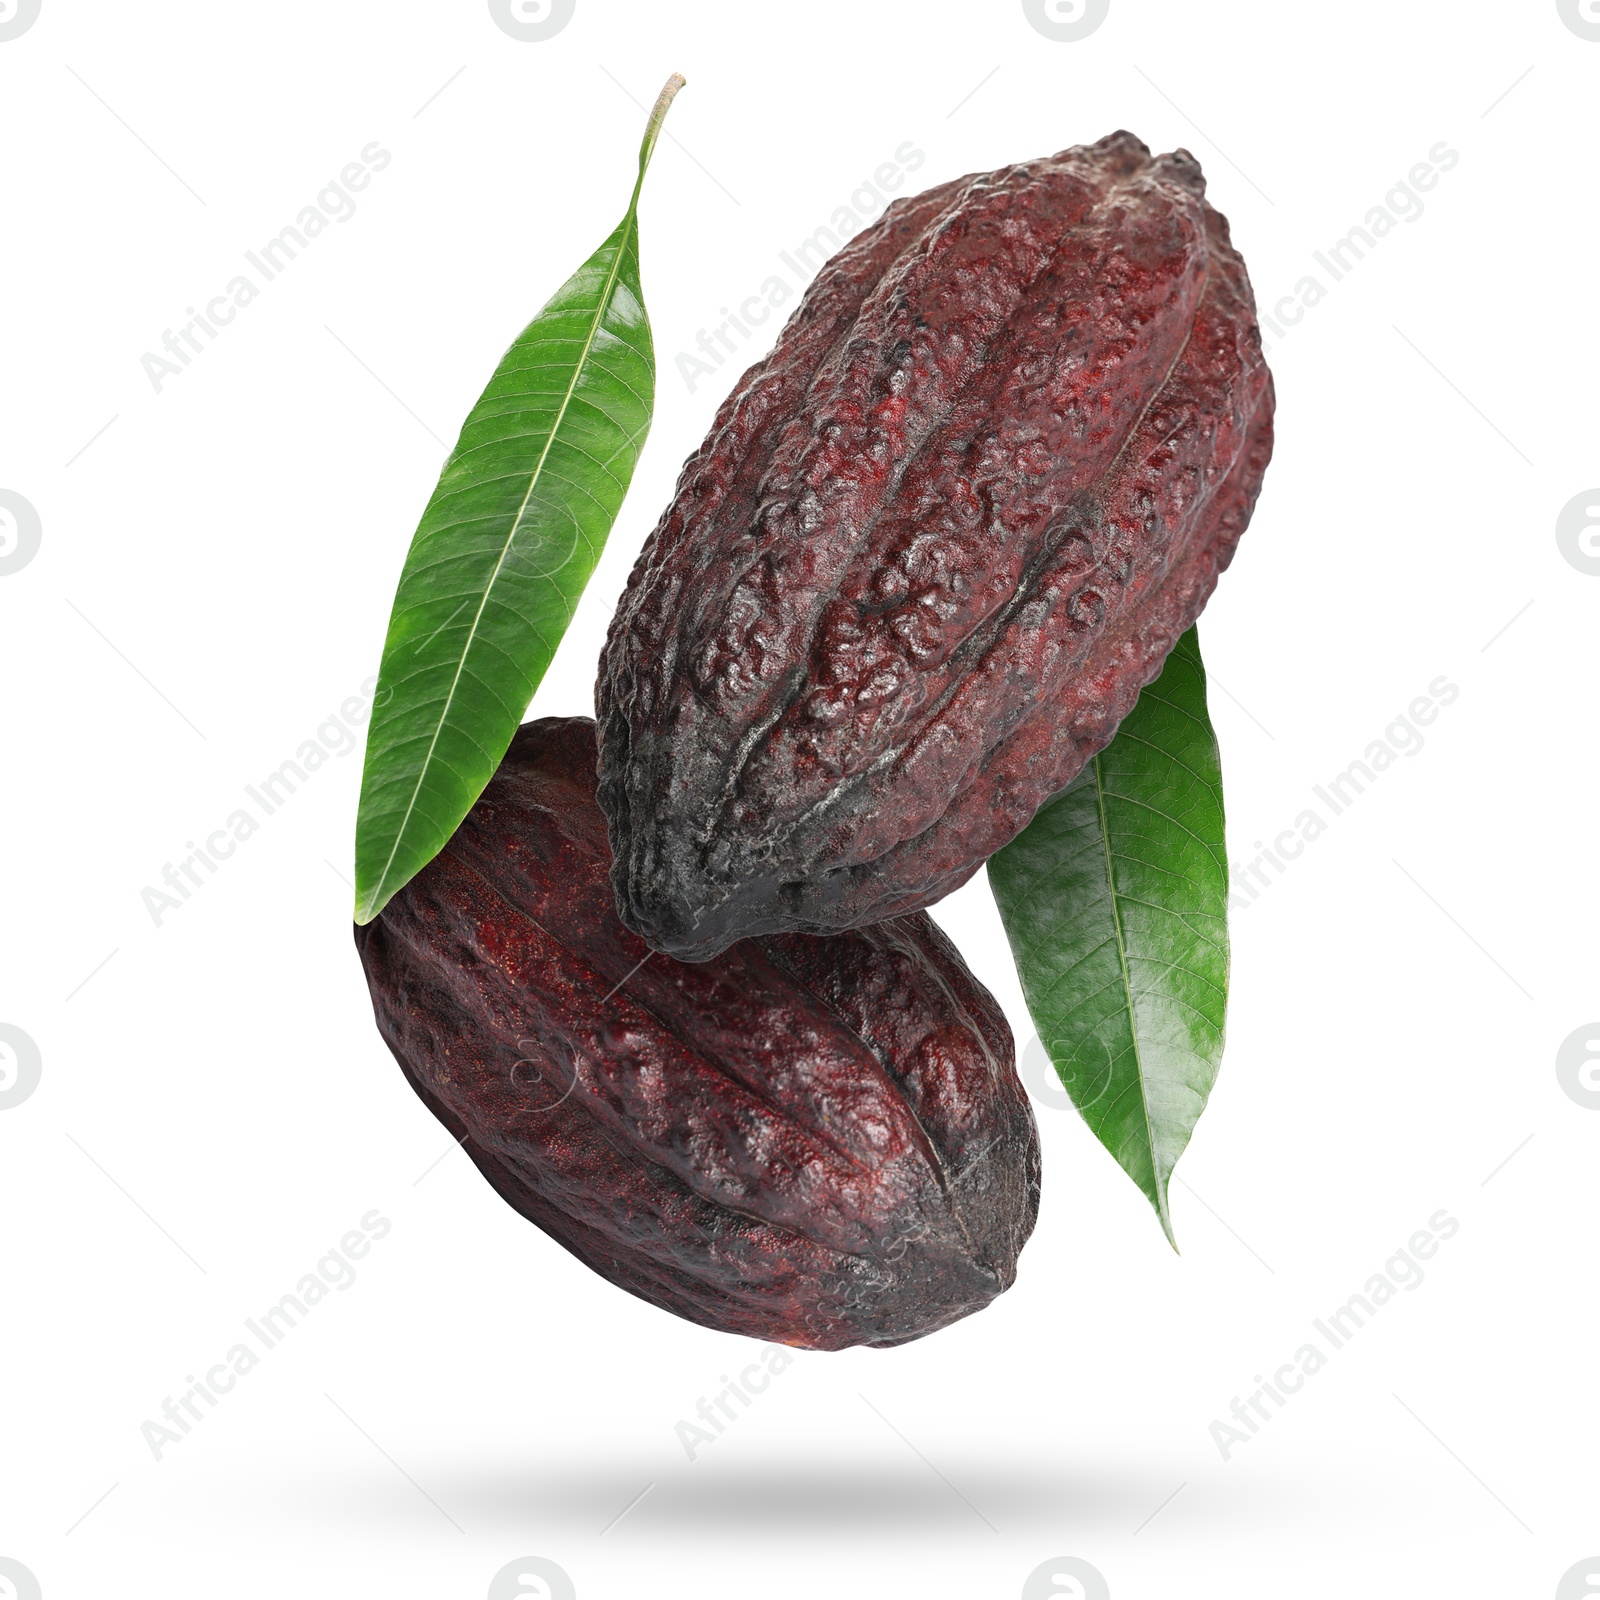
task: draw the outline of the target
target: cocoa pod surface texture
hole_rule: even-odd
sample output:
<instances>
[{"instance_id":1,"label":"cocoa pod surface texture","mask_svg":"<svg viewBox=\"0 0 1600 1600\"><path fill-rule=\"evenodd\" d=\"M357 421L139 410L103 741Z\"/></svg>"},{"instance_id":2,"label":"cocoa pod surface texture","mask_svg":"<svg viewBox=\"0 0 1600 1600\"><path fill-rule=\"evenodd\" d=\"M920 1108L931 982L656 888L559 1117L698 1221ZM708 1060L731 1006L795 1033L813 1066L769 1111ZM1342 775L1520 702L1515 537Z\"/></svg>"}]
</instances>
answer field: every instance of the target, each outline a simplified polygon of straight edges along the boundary
<instances>
[{"instance_id":1,"label":"cocoa pod surface texture","mask_svg":"<svg viewBox=\"0 0 1600 1600\"><path fill-rule=\"evenodd\" d=\"M734 388L639 559L613 620L599 675L600 802L609 820L620 916L658 949L700 960L753 933L851 928L929 905L961 884L1102 748L1209 597L1251 515L1271 449L1273 402L1246 271L1187 151L1155 157L1130 133L900 198L824 267L768 355Z\"/></svg>"},{"instance_id":2,"label":"cocoa pod surface texture","mask_svg":"<svg viewBox=\"0 0 1600 1600\"><path fill-rule=\"evenodd\" d=\"M1033 1116L1014 1069L1012 1036L1001 1012L936 926L920 912L839 936L774 935L740 942L715 959L691 965L654 952L615 916L605 821L595 802L595 723L578 718L524 724L498 772L446 848L355 935L381 1033L416 1091L507 1202L601 1275L655 1305L712 1328L818 1349L905 1343L981 1308L1009 1285L1038 1210L1039 1152Z\"/></svg>"}]
</instances>

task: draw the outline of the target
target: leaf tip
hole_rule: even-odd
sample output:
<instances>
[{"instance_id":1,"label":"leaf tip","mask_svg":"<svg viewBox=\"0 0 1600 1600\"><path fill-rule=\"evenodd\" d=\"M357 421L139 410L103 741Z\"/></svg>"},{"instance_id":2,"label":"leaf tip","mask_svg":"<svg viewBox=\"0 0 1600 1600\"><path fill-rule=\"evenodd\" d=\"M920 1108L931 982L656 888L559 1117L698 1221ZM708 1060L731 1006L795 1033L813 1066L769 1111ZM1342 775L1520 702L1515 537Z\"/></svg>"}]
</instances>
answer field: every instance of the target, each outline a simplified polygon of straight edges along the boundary
<instances>
[{"instance_id":1,"label":"leaf tip","mask_svg":"<svg viewBox=\"0 0 1600 1600\"><path fill-rule=\"evenodd\" d=\"M1181 1251L1177 1244L1170 1211L1168 1186L1157 1178L1156 1193L1151 1197L1161 1225L1164 1236L1175 1254L1181 1257Z\"/></svg>"},{"instance_id":2,"label":"leaf tip","mask_svg":"<svg viewBox=\"0 0 1600 1600\"><path fill-rule=\"evenodd\" d=\"M686 84L686 78L680 73L674 72L665 83L650 114L640 150L639 162L641 180L650 160L667 112L676 95Z\"/></svg>"}]
</instances>

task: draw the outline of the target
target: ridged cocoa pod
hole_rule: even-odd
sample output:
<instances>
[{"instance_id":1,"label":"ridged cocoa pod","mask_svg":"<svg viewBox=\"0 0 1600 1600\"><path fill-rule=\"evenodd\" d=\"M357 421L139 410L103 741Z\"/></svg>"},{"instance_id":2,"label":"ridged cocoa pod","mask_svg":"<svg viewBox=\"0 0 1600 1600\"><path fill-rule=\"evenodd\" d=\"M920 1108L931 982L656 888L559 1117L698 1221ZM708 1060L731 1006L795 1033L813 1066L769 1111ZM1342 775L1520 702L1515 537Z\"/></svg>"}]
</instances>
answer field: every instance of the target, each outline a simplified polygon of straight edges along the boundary
<instances>
[{"instance_id":1,"label":"ridged cocoa pod","mask_svg":"<svg viewBox=\"0 0 1600 1600\"><path fill-rule=\"evenodd\" d=\"M905 1343L981 1308L1009 1285L1038 1209L1039 1153L1032 1113L1013 1067L1013 1040L1002 1013L934 924L919 913L840 937L777 936L742 942L711 963L688 965L652 952L615 917L605 821L595 802L595 725L585 718L525 724L494 778L444 851L356 935L380 1030L415 1089L506 1201L603 1276L655 1305L712 1328L818 1349Z\"/></svg>"},{"instance_id":2,"label":"ridged cocoa pod","mask_svg":"<svg viewBox=\"0 0 1600 1600\"><path fill-rule=\"evenodd\" d=\"M620 915L656 948L699 960L754 932L851 927L933 903L966 880L1102 747L1204 605L1249 519L1271 449L1272 395L1245 270L1188 152L1158 156L1120 132L1099 142L901 199L826 265L776 343L731 394L637 563L612 624L598 682L601 804L610 821Z\"/></svg>"}]
</instances>

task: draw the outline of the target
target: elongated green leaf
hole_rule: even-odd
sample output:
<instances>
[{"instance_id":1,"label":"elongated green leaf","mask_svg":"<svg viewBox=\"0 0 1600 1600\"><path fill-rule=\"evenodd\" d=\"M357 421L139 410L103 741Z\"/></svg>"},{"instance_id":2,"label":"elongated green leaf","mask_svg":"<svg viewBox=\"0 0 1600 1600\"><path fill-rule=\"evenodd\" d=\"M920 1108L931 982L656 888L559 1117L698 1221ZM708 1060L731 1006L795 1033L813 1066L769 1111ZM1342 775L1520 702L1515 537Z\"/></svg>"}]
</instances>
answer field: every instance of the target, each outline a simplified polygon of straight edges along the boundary
<instances>
[{"instance_id":1,"label":"elongated green leaf","mask_svg":"<svg viewBox=\"0 0 1600 1600\"><path fill-rule=\"evenodd\" d=\"M443 847L492 776L555 653L622 503L651 420L656 366L640 280L637 209L642 183L668 106L684 79L675 75L661 92L641 144L637 182L622 222L514 341L466 421L415 534L402 572L383 652L366 755L356 837L356 921L366 922Z\"/></svg>"},{"instance_id":2,"label":"elongated green leaf","mask_svg":"<svg viewBox=\"0 0 1600 1600\"><path fill-rule=\"evenodd\" d=\"M1228 968L1226 910L1228 879L1219 755L1206 708L1205 674L1193 628L1172 651L1159 677L1146 687L1110 745L989 864L990 881L1009 937L1032 1018L1071 1098L1097 1136L1148 1197L1171 1241L1168 1182L1210 1094L1223 1048Z\"/></svg>"}]
</instances>

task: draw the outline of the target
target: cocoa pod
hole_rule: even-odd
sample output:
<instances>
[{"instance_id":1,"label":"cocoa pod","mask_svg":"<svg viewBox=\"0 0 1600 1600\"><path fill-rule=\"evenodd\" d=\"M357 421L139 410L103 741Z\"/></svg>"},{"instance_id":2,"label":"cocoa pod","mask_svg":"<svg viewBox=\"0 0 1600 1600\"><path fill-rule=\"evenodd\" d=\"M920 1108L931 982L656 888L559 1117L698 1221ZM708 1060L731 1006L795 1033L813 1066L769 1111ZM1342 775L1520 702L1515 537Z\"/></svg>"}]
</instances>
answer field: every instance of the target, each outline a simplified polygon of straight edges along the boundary
<instances>
[{"instance_id":1,"label":"cocoa pod","mask_svg":"<svg viewBox=\"0 0 1600 1600\"><path fill-rule=\"evenodd\" d=\"M501 767L446 848L355 935L381 1033L416 1091L507 1202L601 1275L653 1304L708 1327L817 1349L904 1343L979 1309L1008 1286L1038 1210L1039 1152L1031 1109L1014 1070L1012 1038L1003 1014L932 921L918 913L839 937L773 936L739 943L714 961L690 965L653 952L615 916L605 821L595 802L595 726L589 719L544 719L521 727Z\"/></svg>"},{"instance_id":2,"label":"cocoa pod","mask_svg":"<svg viewBox=\"0 0 1600 1600\"><path fill-rule=\"evenodd\" d=\"M1100 750L1202 608L1248 522L1271 451L1273 399L1245 269L1187 151L1156 157L1127 132L900 200L825 266L770 353L735 387L638 561L612 622L599 676L600 800L610 822L620 916L658 949L701 960L742 936L779 929L839 930L930 904L961 884Z\"/></svg>"}]
</instances>

